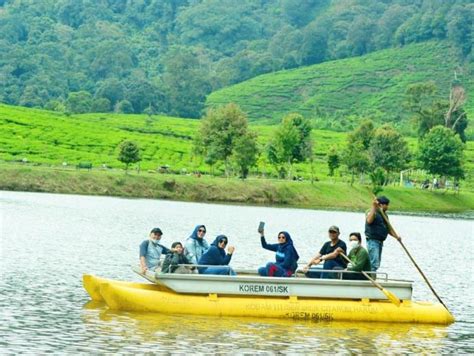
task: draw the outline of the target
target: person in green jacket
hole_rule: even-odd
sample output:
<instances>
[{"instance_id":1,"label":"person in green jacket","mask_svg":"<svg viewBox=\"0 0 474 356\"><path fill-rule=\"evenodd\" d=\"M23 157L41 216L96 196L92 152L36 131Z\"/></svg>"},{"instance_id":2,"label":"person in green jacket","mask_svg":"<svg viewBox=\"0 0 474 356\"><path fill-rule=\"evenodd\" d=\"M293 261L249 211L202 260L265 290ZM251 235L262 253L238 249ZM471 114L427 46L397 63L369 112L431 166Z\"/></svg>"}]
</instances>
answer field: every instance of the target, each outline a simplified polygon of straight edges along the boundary
<instances>
[{"instance_id":1,"label":"person in green jacket","mask_svg":"<svg viewBox=\"0 0 474 356\"><path fill-rule=\"evenodd\" d=\"M187 274L192 273L193 268L189 266L179 266L182 265L187 265L192 264L185 255L183 245L179 242L174 242L171 246L170 252L166 255L165 259L162 264L161 273L172 273Z\"/></svg>"},{"instance_id":2,"label":"person in green jacket","mask_svg":"<svg viewBox=\"0 0 474 356\"><path fill-rule=\"evenodd\" d=\"M361 234L357 232L350 233L348 247L350 251L348 257L351 261L347 268L347 271L358 272L364 271L369 273L371 270L371 265L369 257L368 252L365 248L361 246L362 239L361 238ZM361 273L344 273L344 279L357 280L366 280L367 278Z\"/></svg>"}]
</instances>

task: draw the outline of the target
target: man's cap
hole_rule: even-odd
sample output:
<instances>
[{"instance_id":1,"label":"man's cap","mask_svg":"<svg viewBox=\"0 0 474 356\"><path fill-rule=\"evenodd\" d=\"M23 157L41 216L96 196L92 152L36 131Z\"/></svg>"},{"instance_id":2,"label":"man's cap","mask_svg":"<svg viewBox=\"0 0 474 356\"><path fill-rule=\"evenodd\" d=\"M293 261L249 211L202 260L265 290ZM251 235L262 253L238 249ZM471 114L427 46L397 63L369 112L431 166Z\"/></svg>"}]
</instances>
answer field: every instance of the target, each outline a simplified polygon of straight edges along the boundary
<instances>
[{"instance_id":1,"label":"man's cap","mask_svg":"<svg viewBox=\"0 0 474 356\"><path fill-rule=\"evenodd\" d=\"M163 235L163 233L161 229L157 227L155 228L153 228L150 233L154 233L156 234Z\"/></svg>"},{"instance_id":2,"label":"man's cap","mask_svg":"<svg viewBox=\"0 0 474 356\"><path fill-rule=\"evenodd\" d=\"M329 232L333 231L339 233L340 233L340 231L338 227L333 225L334 226L330 226L328 230Z\"/></svg>"},{"instance_id":3,"label":"man's cap","mask_svg":"<svg viewBox=\"0 0 474 356\"><path fill-rule=\"evenodd\" d=\"M377 202L378 200L379 204L384 204L388 205L390 202L390 200L385 196L381 196L377 197Z\"/></svg>"}]
</instances>

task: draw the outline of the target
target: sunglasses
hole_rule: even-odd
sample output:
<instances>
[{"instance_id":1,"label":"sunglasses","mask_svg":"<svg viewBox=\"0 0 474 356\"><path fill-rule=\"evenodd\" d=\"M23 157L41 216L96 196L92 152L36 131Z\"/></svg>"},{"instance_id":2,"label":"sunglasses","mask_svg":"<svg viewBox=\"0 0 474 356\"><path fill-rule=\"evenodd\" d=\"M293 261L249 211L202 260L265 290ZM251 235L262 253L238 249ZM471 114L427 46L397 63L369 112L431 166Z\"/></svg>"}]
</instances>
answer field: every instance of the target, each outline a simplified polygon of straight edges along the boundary
<instances>
[{"instance_id":1,"label":"sunglasses","mask_svg":"<svg viewBox=\"0 0 474 356\"><path fill-rule=\"evenodd\" d=\"M227 245L228 241L226 240L223 240L219 241L219 244L224 243L224 245Z\"/></svg>"},{"instance_id":2,"label":"sunglasses","mask_svg":"<svg viewBox=\"0 0 474 356\"><path fill-rule=\"evenodd\" d=\"M283 235L279 236L278 235L278 239L285 239L287 238Z\"/></svg>"},{"instance_id":3,"label":"sunglasses","mask_svg":"<svg viewBox=\"0 0 474 356\"><path fill-rule=\"evenodd\" d=\"M206 230L202 229L199 229L198 232L206 233Z\"/></svg>"}]
</instances>

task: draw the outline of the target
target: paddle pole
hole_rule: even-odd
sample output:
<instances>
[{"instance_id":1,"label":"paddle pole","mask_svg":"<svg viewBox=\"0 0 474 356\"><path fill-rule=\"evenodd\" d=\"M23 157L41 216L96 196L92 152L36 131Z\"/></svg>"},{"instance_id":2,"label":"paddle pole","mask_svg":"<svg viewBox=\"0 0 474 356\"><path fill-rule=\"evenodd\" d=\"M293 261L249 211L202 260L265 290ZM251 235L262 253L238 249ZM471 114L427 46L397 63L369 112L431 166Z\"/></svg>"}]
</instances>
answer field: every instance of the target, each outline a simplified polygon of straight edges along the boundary
<instances>
[{"instance_id":1,"label":"paddle pole","mask_svg":"<svg viewBox=\"0 0 474 356\"><path fill-rule=\"evenodd\" d=\"M385 294L389 300L397 306L400 306L401 302L401 300L394 294L386 289L381 285L369 276L366 272L362 271L361 272L371 283ZM344 253L340 252L339 255L340 255L350 263L351 263L351 261Z\"/></svg>"},{"instance_id":2,"label":"paddle pole","mask_svg":"<svg viewBox=\"0 0 474 356\"><path fill-rule=\"evenodd\" d=\"M422 276L428 286L433 293L441 304L449 311L449 310L440 297L436 292L429 281L408 250L402 241L400 237L394 229L389 220L383 209L379 208L379 212L380 212L384 220L391 231L394 235L392 236L397 239L397 240L401 245L404 250L416 268Z\"/></svg>"}]
</instances>

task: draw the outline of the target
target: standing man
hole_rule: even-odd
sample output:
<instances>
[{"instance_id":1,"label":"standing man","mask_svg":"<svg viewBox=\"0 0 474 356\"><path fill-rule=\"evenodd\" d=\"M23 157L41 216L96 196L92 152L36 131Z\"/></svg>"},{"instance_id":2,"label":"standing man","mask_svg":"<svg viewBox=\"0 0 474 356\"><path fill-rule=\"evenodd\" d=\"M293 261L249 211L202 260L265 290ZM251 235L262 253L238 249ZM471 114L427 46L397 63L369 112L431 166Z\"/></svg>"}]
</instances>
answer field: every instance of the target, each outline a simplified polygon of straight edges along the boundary
<instances>
[{"instance_id":1,"label":"standing man","mask_svg":"<svg viewBox=\"0 0 474 356\"><path fill-rule=\"evenodd\" d=\"M365 229L365 233L367 241L367 247L372 271L377 271L380 266L383 244L389 234L401 240L385 221L379 209L381 209L385 214L388 209L390 201L386 196L380 196L373 200L371 209L368 212L366 216Z\"/></svg>"}]
</instances>

